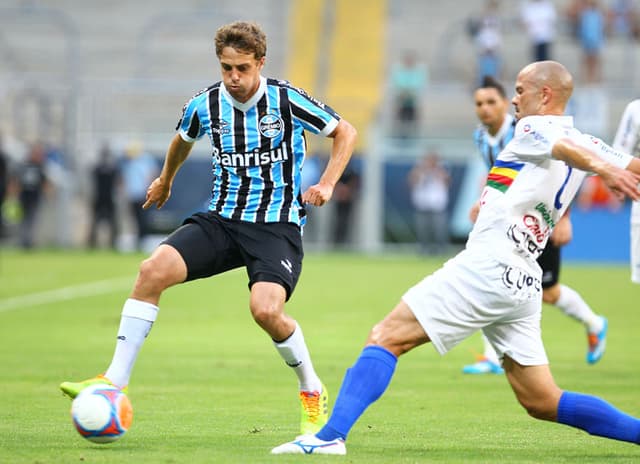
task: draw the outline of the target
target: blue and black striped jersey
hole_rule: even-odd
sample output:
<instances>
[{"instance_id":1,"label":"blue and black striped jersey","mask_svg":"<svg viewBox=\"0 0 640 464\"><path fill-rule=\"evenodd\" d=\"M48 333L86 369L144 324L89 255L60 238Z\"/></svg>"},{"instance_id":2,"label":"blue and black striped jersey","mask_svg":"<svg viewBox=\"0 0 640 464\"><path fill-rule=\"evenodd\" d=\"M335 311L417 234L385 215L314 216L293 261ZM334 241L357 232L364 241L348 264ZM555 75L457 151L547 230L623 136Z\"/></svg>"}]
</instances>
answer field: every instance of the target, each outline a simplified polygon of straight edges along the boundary
<instances>
[{"instance_id":1,"label":"blue and black striped jersey","mask_svg":"<svg viewBox=\"0 0 640 464\"><path fill-rule=\"evenodd\" d=\"M259 89L246 103L237 102L226 90L223 83L219 82L199 92L187 102L177 128L182 139L192 142L207 134L212 146L213 168L213 186L209 210L217 213L223 217L251 222L290 222L303 226L306 214L301 199L301 172L306 150L305 131L328 136L336 127L340 118L334 110L284 81L261 77Z\"/></svg>"},{"instance_id":2,"label":"blue and black striped jersey","mask_svg":"<svg viewBox=\"0 0 640 464\"><path fill-rule=\"evenodd\" d=\"M511 115L507 114L501 127L496 136L491 136L484 125L480 125L474 132L474 141L488 170L493 166L498 155L511 140L514 136L516 121Z\"/></svg>"}]
</instances>

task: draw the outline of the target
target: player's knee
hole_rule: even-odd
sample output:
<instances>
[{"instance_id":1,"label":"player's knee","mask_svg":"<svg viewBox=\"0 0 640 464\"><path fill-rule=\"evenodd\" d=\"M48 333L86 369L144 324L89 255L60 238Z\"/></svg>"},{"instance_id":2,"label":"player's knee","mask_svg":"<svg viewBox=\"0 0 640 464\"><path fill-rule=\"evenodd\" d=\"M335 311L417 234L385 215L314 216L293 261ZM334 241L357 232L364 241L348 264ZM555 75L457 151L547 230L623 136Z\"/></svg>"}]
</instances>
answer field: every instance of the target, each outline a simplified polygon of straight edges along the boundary
<instances>
[{"instance_id":1,"label":"player's knee","mask_svg":"<svg viewBox=\"0 0 640 464\"><path fill-rule=\"evenodd\" d=\"M281 312L279 309L278 305L273 303L260 301L256 299L251 299L250 305L250 309L253 317L256 322L262 327L266 327L270 326L272 322L276 319Z\"/></svg>"},{"instance_id":2,"label":"player's knee","mask_svg":"<svg viewBox=\"0 0 640 464\"><path fill-rule=\"evenodd\" d=\"M560 294L560 289L558 284L544 289L543 292L543 302L547 304L555 305L559 298Z\"/></svg>"},{"instance_id":3,"label":"player's knee","mask_svg":"<svg viewBox=\"0 0 640 464\"><path fill-rule=\"evenodd\" d=\"M146 259L140 264L138 276L138 285L148 289L160 292L168 286L166 274L163 269L154 262L153 258Z\"/></svg>"}]
</instances>

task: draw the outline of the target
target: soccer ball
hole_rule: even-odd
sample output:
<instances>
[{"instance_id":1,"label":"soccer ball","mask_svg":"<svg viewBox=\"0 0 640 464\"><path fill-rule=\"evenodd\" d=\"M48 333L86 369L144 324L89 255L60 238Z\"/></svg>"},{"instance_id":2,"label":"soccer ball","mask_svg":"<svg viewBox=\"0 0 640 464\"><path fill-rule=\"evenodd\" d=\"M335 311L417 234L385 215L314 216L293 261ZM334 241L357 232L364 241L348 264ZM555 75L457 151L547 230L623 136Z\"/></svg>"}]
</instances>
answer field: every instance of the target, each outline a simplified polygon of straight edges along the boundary
<instances>
[{"instance_id":1,"label":"soccer ball","mask_svg":"<svg viewBox=\"0 0 640 464\"><path fill-rule=\"evenodd\" d=\"M118 440L128 429L132 423L133 413L132 407L127 395L115 386L99 384L84 388L73 401L71 407L71 416L76 429L84 438L96 443L108 443Z\"/></svg>"}]
</instances>

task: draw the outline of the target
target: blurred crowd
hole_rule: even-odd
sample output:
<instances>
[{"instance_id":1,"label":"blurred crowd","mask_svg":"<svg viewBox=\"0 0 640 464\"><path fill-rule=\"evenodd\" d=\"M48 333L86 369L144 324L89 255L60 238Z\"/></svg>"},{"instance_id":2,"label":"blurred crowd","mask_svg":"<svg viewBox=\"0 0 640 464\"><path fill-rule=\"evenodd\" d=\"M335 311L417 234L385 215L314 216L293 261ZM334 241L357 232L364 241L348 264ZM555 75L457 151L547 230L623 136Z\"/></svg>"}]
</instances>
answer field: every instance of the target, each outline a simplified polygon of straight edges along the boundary
<instances>
[{"instance_id":1,"label":"blurred crowd","mask_svg":"<svg viewBox=\"0 0 640 464\"><path fill-rule=\"evenodd\" d=\"M136 141L127 144L121 153L115 153L107 142L101 147L95 164L88 169L88 197L80 194L81 184L72 174L70 164L64 152L57 147L40 141L36 141L23 147L18 143L16 153L10 153L0 138L0 243L10 246L18 246L26 250L43 245L77 245L78 240L89 248L142 249L146 238L152 233L147 212L142 209L148 185L159 172L158 160L144 150L142 144ZM130 232L133 237L130 244L123 243L121 221L122 216L129 216ZM87 217L86 227L80 227L79 217ZM77 208L86 209L78 215ZM77 233L86 231L79 239Z\"/></svg>"},{"instance_id":2,"label":"blurred crowd","mask_svg":"<svg viewBox=\"0 0 640 464\"><path fill-rule=\"evenodd\" d=\"M531 61L554 59L553 46L561 27L569 28L568 32L580 49L582 56L582 67L580 81L584 84L592 84L602 82L601 54L607 37L619 37L636 41L640 39L640 13L634 0L614 0L607 2L596 0L572 0L564 11L558 11L553 0L526 0L522 2L518 18L508 18L502 13L500 0L486 0L484 10L468 19L468 32L475 42L477 53L477 75L478 83L486 74L499 79L503 77L503 35L507 28L525 29L530 43L529 53Z\"/></svg>"},{"instance_id":3,"label":"blurred crowd","mask_svg":"<svg viewBox=\"0 0 640 464\"><path fill-rule=\"evenodd\" d=\"M85 153L68 155L58 146L37 140L18 149L0 138L0 244L28 249L43 245L82 245L89 248L144 249L145 240L155 232L148 213L141 208L147 187L158 171L160 160L150 155L138 140L117 146L107 143L89 157L96 161L79 166L78 161ZM580 58L581 67L575 76L579 87L603 84L602 53L606 41L613 38L640 43L640 13L638 0L521 0L514 15L514 6L504 0L483 0L481 9L470 15L457 33L475 47L475 62L468 65L475 70L469 86L473 89L484 76L490 75L507 84L507 50L513 52L513 45L505 42L515 33L526 36L528 45L522 52L531 61L557 59L559 39L570 37ZM421 252L430 253L442 249L446 240L444 232L452 207L451 191L456 185L448 166L437 153L427 153L421 146L415 165L408 176L406 202L414 213L412 228ZM430 87L437 72L432 72L419 43L414 47L396 51L390 61L386 76L388 101L392 103L390 135L402 142L422 137L425 132L425 117ZM356 240L356 226L361 187L362 163L356 163L346 170L327 212L309 208L305 239L309 243L320 243L337 247L347 247ZM613 209L621 207L593 180L588 180L578 203L584 209L603 206ZM325 155L318 154L307 159L303 172L308 186L322 169Z\"/></svg>"}]
</instances>

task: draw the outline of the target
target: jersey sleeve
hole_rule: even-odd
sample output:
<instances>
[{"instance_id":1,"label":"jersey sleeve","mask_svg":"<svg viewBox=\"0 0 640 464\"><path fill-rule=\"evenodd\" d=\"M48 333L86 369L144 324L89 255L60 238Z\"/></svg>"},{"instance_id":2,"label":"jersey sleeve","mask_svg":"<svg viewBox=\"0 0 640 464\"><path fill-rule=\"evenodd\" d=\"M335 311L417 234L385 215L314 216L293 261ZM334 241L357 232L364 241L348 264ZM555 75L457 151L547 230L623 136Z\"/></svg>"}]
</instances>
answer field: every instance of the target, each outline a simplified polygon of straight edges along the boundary
<instances>
[{"instance_id":1,"label":"jersey sleeve","mask_svg":"<svg viewBox=\"0 0 640 464\"><path fill-rule=\"evenodd\" d=\"M288 95L291 107L292 116L302 124L305 129L314 134L320 134L324 136L331 134L338 124L340 117L332 108L317 100L309 95L303 89L288 86Z\"/></svg>"},{"instance_id":2,"label":"jersey sleeve","mask_svg":"<svg viewBox=\"0 0 640 464\"><path fill-rule=\"evenodd\" d=\"M640 157L640 98L628 104L621 119L613 142L613 148L636 157Z\"/></svg>"},{"instance_id":3,"label":"jersey sleeve","mask_svg":"<svg viewBox=\"0 0 640 464\"><path fill-rule=\"evenodd\" d=\"M554 145L559 139L570 135L566 129L559 125L551 122L548 119L534 116L530 116L521 119L516 125L514 137L510 143L510 150L520 158L529 160L542 159L548 159L552 158L551 152Z\"/></svg>"},{"instance_id":4,"label":"jersey sleeve","mask_svg":"<svg viewBox=\"0 0 640 464\"><path fill-rule=\"evenodd\" d=\"M613 165L623 169L626 168L632 159L632 156L623 151L614 149L599 138L586 134L581 134L577 141L580 145L586 148L595 155L601 159Z\"/></svg>"},{"instance_id":5,"label":"jersey sleeve","mask_svg":"<svg viewBox=\"0 0 640 464\"><path fill-rule=\"evenodd\" d=\"M183 107L182 114L176 128L183 139L188 142L193 142L202 137L205 133L205 128L201 125L198 113L198 108L202 99L202 95L197 95L189 100Z\"/></svg>"}]
</instances>

